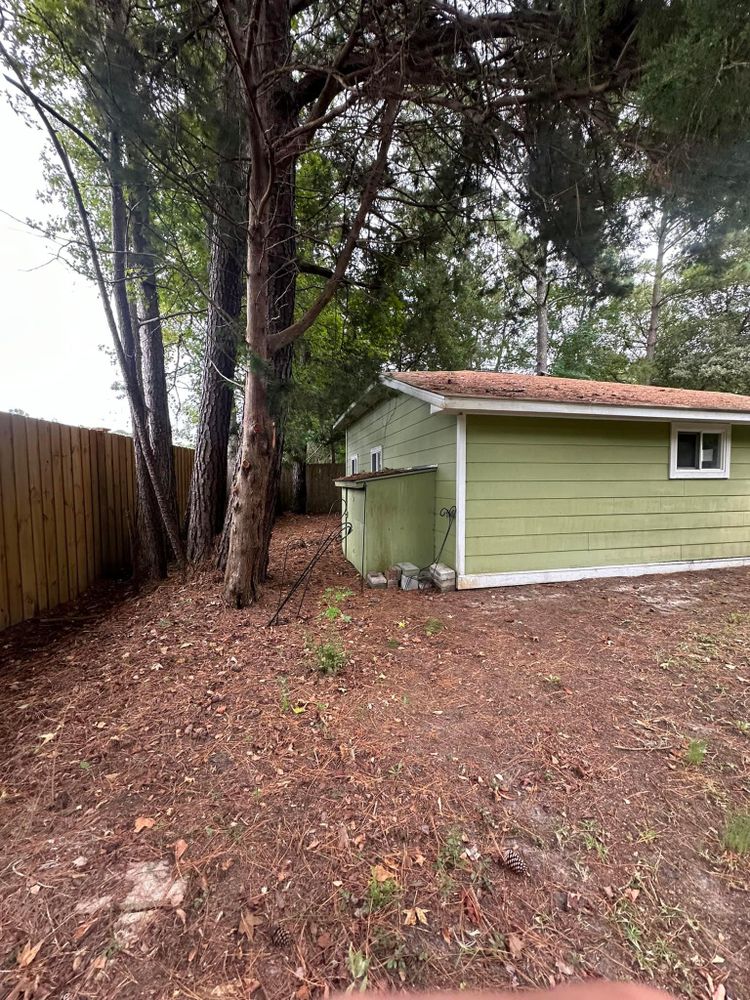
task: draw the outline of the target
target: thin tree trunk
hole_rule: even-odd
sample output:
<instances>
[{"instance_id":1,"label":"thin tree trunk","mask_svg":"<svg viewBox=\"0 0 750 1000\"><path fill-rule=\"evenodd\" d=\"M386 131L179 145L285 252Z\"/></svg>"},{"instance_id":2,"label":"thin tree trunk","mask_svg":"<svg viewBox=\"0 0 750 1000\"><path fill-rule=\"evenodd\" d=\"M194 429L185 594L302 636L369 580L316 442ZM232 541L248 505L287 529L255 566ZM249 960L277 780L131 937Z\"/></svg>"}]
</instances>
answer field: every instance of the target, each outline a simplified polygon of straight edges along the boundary
<instances>
[{"instance_id":1,"label":"thin tree trunk","mask_svg":"<svg viewBox=\"0 0 750 1000\"><path fill-rule=\"evenodd\" d=\"M238 105L237 69L232 65L227 68L225 88L225 112L228 117L228 139L218 166L215 194L216 209L210 232L209 293L201 394L188 519L187 552L190 561L200 561L211 552L216 534L221 530L227 508L228 448L237 352L241 333L239 324L244 278L244 219L246 215L244 170L242 165Z\"/></svg>"},{"instance_id":2,"label":"thin tree trunk","mask_svg":"<svg viewBox=\"0 0 750 1000\"><path fill-rule=\"evenodd\" d=\"M295 459L292 464L291 481L291 509L294 513L301 514L306 513L306 463L304 459Z\"/></svg>"},{"instance_id":3,"label":"thin tree trunk","mask_svg":"<svg viewBox=\"0 0 750 1000\"><path fill-rule=\"evenodd\" d=\"M137 345L140 349L140 380L145 406L147 432L157 471L171 513L177 521L176 477L165 368L163 336L155 262L156 258L151 238L148 193L144 186L136 192L137 202L132 211L133 261L137 269L140 294L139 329Z\"/></svg>"},{"instance_id":4,"label":"thin tree trunk","mask_svg":"<svg viewBox=\"0 0 750 1000\"><path fill-rule=\"evenodd\" d=\"M667 235L669 227L669 219L667 210L663 208L657 231L657 253L655 263L646 347L646 358L649 362L654 360L658 338L660 315L663 303L663 293L664 261Z\"/></svg>"},{"instance_id":5,"label":"thin tree trunk","mask_svg":"<svg viewBox=\"0 0 750 1000\"><path fill-rule=\"evenodd\" d=\"M549 351L549 321L548 306L549 284L547 268L547 249L546 244L536 261L536 278L535 299L537 326L536 347L536 375L548 375Z\"/></svg>"}]
</instances>

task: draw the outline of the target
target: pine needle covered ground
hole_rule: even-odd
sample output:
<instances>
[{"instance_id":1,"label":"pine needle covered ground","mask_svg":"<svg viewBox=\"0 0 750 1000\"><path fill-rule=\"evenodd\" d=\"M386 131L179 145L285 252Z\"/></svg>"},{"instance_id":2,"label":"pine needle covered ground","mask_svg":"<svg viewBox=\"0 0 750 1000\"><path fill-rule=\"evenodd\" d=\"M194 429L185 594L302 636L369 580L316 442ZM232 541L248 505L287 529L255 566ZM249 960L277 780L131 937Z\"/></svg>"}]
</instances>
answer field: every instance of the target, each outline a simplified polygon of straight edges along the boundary
<instances>
[{"instance_id":1,"label":"pine needle covered ground","mask_svg":"<svg viewBox=\"0 0 750 1000\"><path fill-rule=\"evenodd\" d=\"M750 621L747 571L447 594L364 591L338 552L328 553L316 571L301 612L276 629L264 625L278 602L282 564L288 580L310 558L326 520L286 517L275 531L272 580L260 605L240 614L223 606L212 573L172 580L144 594L106 586L52 620L25 624L0 635L2 678L0 717L0 996L26 997L317 997L348 986L527 986L601 975L652 981L690 997L750 996Z\"/></svg>"}]
</instances>

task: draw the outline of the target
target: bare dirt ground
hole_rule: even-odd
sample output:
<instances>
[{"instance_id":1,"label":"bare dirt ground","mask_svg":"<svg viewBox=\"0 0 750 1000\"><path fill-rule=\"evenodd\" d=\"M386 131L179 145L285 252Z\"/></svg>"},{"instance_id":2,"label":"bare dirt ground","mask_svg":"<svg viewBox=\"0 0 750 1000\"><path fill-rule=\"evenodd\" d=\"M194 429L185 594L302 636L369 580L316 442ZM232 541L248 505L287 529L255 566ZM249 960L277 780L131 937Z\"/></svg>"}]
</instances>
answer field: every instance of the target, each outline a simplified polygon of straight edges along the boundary
<instances>
[{"instance_id":1,"label":"bare dirt ground","mask_svg":"<svg viewBox=\"0 0 750 1000\"><path fill-rule=\"evenodd\" d=\"M337 550L319 564L299 619L272 629L265 625L278 600L282 563L288 578L308 560L324 527L323 519L284 517L274 534L273 577L260 605L242 613L224 607L214 573L177 578L141 595L110 585L48 619L1 633L0 782L0 997L247 997L311 999L346 987L522 986L601 976L650 980L684 997L750 998L750 856L742 852L743 816L750 812L750 616L747 571L446 594L365 591ZM516 875L500 859L511 846L525 859L530 874Z\"/></svg>"}]
</instances>

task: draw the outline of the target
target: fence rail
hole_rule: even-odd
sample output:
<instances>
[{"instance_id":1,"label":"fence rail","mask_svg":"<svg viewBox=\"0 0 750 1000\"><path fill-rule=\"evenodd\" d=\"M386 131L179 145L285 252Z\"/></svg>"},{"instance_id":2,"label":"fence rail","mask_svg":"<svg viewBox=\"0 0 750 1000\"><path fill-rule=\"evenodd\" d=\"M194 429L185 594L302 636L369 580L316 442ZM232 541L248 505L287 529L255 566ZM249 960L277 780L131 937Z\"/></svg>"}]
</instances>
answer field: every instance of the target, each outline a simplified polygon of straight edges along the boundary
<instances>
[{"instance_id":1,"label":"fence rail","mask_svg":"<svg viewBox=\"0 0 750 1000\"><path fill-rule=\"evenodd\" d=\"M0 629L32 617L80 595L97 578L127 569L130 558L128 515L135 510L134 452L132 438L99 430L75 427L0 412ZM177 447L175 453L178 504L181 517L186 509L193 458L192 449Z\"/></svg>"}]
</instances>

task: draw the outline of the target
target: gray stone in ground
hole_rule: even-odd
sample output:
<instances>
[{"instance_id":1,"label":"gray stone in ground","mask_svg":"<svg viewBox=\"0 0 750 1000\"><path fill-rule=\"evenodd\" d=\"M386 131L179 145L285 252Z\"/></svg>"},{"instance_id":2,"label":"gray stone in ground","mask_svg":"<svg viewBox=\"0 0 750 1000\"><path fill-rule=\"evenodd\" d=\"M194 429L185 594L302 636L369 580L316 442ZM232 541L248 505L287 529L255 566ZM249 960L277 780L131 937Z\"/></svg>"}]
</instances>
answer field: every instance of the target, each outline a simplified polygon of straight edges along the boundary
<instances>
[{"instance_id":1,"label":"gray stone in ground","mask_svg":"<svg viewBox=\"0 0 750 1000\"><path fill-rule=\"evenodd\" d=\"M113 927L113 935L116 942L121 948L128 948L135 944L154 920L156 915L156 910L151 909L132 912L125 912L120 914Z\"/></svg>"},{"instance_id":2,"label":"gray stone in ground","mask_svg":"<svg viewBox=\"0 0 750 1000\"><path fill-rule=\"evenodd\" d=\"M135 863L128 868L126 878L132 885L130 892L120 904L120 909L126 912L148 910L163 907L178 907L183 901L187 887L186 879L173 877L171 864L166 860Z\"/></svg>"},{"instance_id":3,"label":"gray stone in ground","mask_svg":"<svg viewBox=\"0 0 750 1000\"><path fill-rule=\"evenodd\" d=\"M388 582L386 576L380 572L370 572L367 574L366 581L369 588L376 589L383 589L387 588Z\"/></svg>"},{"instance_id":4,"label":"gray stone in ground","mask_svg":"<svg viewBox=\"0 0 750 1000\"><path fill-rule=\"evenodd\" d=\"M110 895L79 901L74 908L74 913L86 916L92 916L111 906L114 898Z\"/></svg>"},{"instance_id":5,"label":"gray stone in ground","mask_svg":"<svg viewBox=\"0 0 750 1000\"><path fill-rule=\"evenodd\" d=\"M455 590L456 586L456 576L455 571L445 564L441 563L433 563L430 568L430 574L433 584L441 591Z\"/></svg>"}]
</instances>

